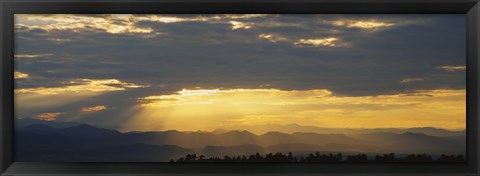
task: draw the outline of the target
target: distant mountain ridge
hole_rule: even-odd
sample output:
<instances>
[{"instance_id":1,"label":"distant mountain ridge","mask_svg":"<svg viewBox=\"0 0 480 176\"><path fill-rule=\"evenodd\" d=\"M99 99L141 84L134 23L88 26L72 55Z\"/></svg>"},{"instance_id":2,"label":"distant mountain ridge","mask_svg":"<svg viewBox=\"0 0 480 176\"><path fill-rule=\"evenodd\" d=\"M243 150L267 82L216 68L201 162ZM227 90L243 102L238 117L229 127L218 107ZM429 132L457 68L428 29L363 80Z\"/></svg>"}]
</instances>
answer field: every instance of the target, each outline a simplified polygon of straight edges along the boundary
<instances>
[{"instance_id":1,"label":"distant mountain ridge","mask_svg":"<svg viewBox=\"0 0 480 176\"><path fill-rule=\"evenodd\" d=\"M17 128L21 128L29 126L35 124L41 124L46 125L57 128L66 128L80 125L80 123L72 122L64 122L48 121L30 118L23 118L19 119L15 119L14 123L14 127Z\"/></svg>"},{"instance_id":2,"label":"distant mountain ridge","mask_svg":"<svg viewBox=\"0 0 480 176\"><path fill-rule=\"evenodd\" d=\"M39 124L21 125L17 126L15 135L16 155L22 161L92 161L110 157L116 158L120 161L142 161L142 157L146 161L163 161L167 158L175 158L190 153L197 153L211 156L218 155L253 154L257 152L289 152L302 153L318 151L327 151L359 153L388 153L392 152L399 153L465 154L466 139L464 135L442 137L410 132L401 133L389 132L378 132L354 134L322 134L311 132L297 132L289 134L281 132L268 132L261 135L257 135L246 130L238 131L217 130L213 132L182 132L173 130L154 132L131 132L123 133L113 130L96 127L84 124L62 124L58 122L43 122Z\"/></svg>"},{"instance_id":3,"label":"distant mountain ridge","mask_svg":"<svg viewBox=\"0 0 480 176\"><path fill-rule=\"evenodd\" d=\"M120 132L113 130L99 128L92 126L84 124L81 124L74 126L63 128L56 128L48 125L42 124L35 124L28 126L18 129L19 131L24 132L33 132L39 134L61 134L66 136L77 137L94 138L112 136L121 134Z\"/></svg>"},{"instance_id":4,"label":"distant mountain ridge","mask_svg":"<svg viewBox=\"0 0 480 176\"><path fill-rule=\"evenodd\" d=\"M233 131L247 131L251 133L258 134L264 134L270 132L278 132L290 134L300 132L308 133L331 134L340 134L351 135L372 133L381 132L388 132L400 134L408 132L415 133L420 133L431 136L447 137L448 136L459 136L466 135L466 130L459 130L455 131L431 127L400 128L375 128L371 129L353 128L328 128L312 126L306 126L295 124L284 125L274 124L265 124L267 125L245 126L239 126L235 129L231 129L219 128L214 130L209 133L221 134ZM47 121L29 118L24 118L20 119L15 119L15 127L22 128L34 124L42 124L57 128L66 128L80 125L80 123L72 122L65 122ZM168 130L171 131L177 131L175 130Z\"/></svg>"},{"instance_id":5,"label":"distant mountain ridge","mask_svg":"<svg viewBox=\"0 0 480 176\"><path fill-rule=\"evenodd\" d=\"M232 128L237 129L243 129L257 134L261 134L266 133L270 131L276 131L286 133L305 132L309 132L325 134L347 134L345 135L354 134L362 134L380 132L404 133L409 132L416 133L420 133L432 136L438 136L442 137L451 136L457 136L466 135L466 130L461 130L455 131L437 128L431 127L426 127L404 128L375 128L371 129L353 128L330 128L311 126L306 126L295 124L284 125L274 124L265 124L267 125L245 126L236 126ZM228 131L228 128L222 128L222 130Z\"/></svg>"}]
</instances>

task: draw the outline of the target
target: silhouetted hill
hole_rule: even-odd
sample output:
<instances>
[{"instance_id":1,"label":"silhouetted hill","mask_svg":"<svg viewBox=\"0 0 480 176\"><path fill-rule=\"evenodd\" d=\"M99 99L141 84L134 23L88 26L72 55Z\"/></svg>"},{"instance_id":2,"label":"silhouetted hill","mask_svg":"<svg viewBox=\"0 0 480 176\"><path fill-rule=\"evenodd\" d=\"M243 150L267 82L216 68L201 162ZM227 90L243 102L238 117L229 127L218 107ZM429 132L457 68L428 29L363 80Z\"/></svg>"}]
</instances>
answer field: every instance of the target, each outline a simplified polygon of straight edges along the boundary
<instances>
[{"instance_id":1,"label":"silhouetted hill","mask_svg":"<svg viewBox=\"0 0 480 176\"><path fill-rule=\"evenodd\" d=\"M430 127L425 127L421 128L411 128L403 130L399 130L402 131L399 133L404 133L408 132L415 133L420 133L431 136L445 137L450 136L457 136L466 135L466 131L465 130L455 131L451 131L443 129L434 128Z\"/></svg>"},{"instance_id":2,"label":"silhouetted hill","mask_svg":"<svg viewBox=\"0 0 480 176\"><path fill-rule=\"evenodd\" d=\"M429 136L424 134L407 132L402 134L390 133L380 132L382 133L374 133L359 135L354 137L367 140L373 143L379 144L377 149L382 151L389 150L393 150L401 152L408 152L415 151L419 152L438 153L445 153L458 152L460 148L462 154L464 154L466 145L465 140L465 136L449 137L441 137Z\"/></svg>"},{"instance_id":3,"label":"silhouetted hill","mask_svg":"<svg viewBox=\"0 0 480 176\"><path fill-rule=\"evenodd\" d=\"M29 118L23 118L21 119L15 119L15 120L14 124L15 128L21 128L36 124L41 124L56 128L66 128L80 125L79 123L73 122L64 122L48 121L35 119Z\"/></svg>"},{"instance_id":4,"label":"silhouetted hill","mask_svg":"<svg viewBox=\"0 0 480 176\"><path fill-rule=\"evenodd\" d=\"M78 162L166 162L173 158L177 158L193 152L192 150L170 145L159 146L140 144L134 144L130 145L106 145L83 149L73 149L67 148L52 150L40 150L17 153L16 158L19 160L26 162L30 161L35 162L69 162L73 161Z\"/></svg>"},{"instance_id":5,"label":"silhouetted hill","mask_svg":"<svg viewBox=\"0 0 480 176\"><path fill-rule=\"evenodd\" d=\"M39 134L45 134L60 133L61 129L52 127L44 124L33 124L28 126L27 126L20 129L17 129L17 131L25 132L29 132Z\"/></svg>"},{"instance_id":6,"label":"silhouetted hill","mask_svg":"<svg viewBox=\"0 0 480 176\"><path fill-rule=\"evenodd\" d=\"M185 132L173 131L166 131L164 132L129 133L127 133L121 136L120 137L127 141L134 141L138 143L144 143L154 145L174 145L192 148L201 148L208 145L215 146L231 146L249 144L253 144L262 146L266 146L285 143L295 143L318 144L322 145L330 143L353 144L358 145L359 140L339 134L322 134L304 133L288 134L276 132L271 132L261 135L256 135L247 131L232 131L220 134L212 133Z\"/></svg>"},{"instance_id":7,"label":"silhouetted hill","mask_svg":"<svg viewBox=\"0 0 480 176\"><path fill-rule=\"evenodd\" d=\"M294 152L298 153L322 151L328 152L371 153L421 153L454 155L465 154L465 136L457 136L439 137L409 132L404 133L380 132L353 135L337 134L321 134L309 132L298 132L291 134L280 132L270 132L260 135L256 135L248 131L208 132L182 132L173 130L154 132L137 132L121 133L114 130L99 128L89 125L82 124L69 127L57 128L41 123L17 128L15 135L16 154L23 158L33 159L33 155L45 160L66 160L70 157L86 161L94 158L88 158L89 152L97 155L106 157L115 153L120 153L116 158L120 160L135 160L136 158L127 158L129 152L144 158L153 159L158 157L147 157L165 152L179 153L183 154L193 151L208 155L225 155L252 154L258 152ZM78 156L83 154L87 156Z\"/></svg>"},{"instance_id":8,"label":"silhouetted hill","mask_svg":"<svg viewBox=\"0 0 480 176\"><path fill-rule=\"evenodd\" d=\"M290 143L297 142L298 140L297 138L291 135L285 133L277 132L268 132L264 134L259 136L259 139L263 145L270 145L275 144Z\"/></svg>"},{"instance_id":9,"label":"silhouetted hill","mask_svg":"<svg viewBox=\"0 0 480 176\"><path fill-rule=\"evenodd\" d=\"M119 162L165 162L172 158L176 158L194 152L191 150L180 147L172 145L164 145L160 146L141 144L131 144L133 145L115 146L107 146L91 149L83 150L79 152L76 152L74 156L78 158L82 158L84 156L95 156L95 159L86 157L85 159L94 160L100 159L100 161Z\"/></svg>"},{"instance_id":10,"label":"silhouetted hill","mask_svg":"<svg viewBox=\"0 0 480 176\"><path fill-rule=\"evenodd\" d=\"M218 134L222 134L227 132L229 131L221 128L219 128L214 130L210 133Z\"/></svg>"},{"instance_id":11,"label":"silhouetted hill","mask_svg":"<svg viewBox=\"0 0 480 176\"><path fill-rule=\"evenodd\" d=\"M257 136L254 134L247 131L231 131L219 135L218 138L219 140L220 138L222 142L223 140L223 145L228 145L226 146L232 145L251 144L256 144L258 141Z\"/></svg>"},{"instance_id":12,"label":"silhouetted hill","mask_svg":"<svg viewBox=\"0 0 480 176\"><path fill-rule=\"evenodd\" d=\"M297 132L292 134L292 137L293 136L300 140L300 142L310 144L324 145L327 144L349 144L356 145L365 144L365 141L350 137L344 134L323 134L311 133ZM313 140L315 139L322 139L320 140Z\"/></svg>"},{"instance_id":13,"label":"silhouetted hill","mask_svg":"<svg viewBox=\"0 0 480 176\"><path fill-rule=\"evenodd\" d=\"M297 132L316 133L321 134L338 134L353 135L373 133L382 132L387 132L400 134L408 132L425 134L431 136L445 137L448 136L457 136L466 135L465 130L453 131L449 130L430 127L404 128L376 128L372 129L352 128L328 128L312 126L307 126L295 124L284 125L274 124L267 124L265 125L251 125L247 126L245 125L241 125L230 127L236 129L244 129L252 132L256 134L262 134L266 133L270 131L274 131L291 134Z\"/></svg>"},{"instance_id":14,"label":"silhouetted hill","mask_svg":"<svg viewBox=\"0 0 480 176\"><path fill-rule=\"evenodd\" d=\"M202 153L205 155L210 156L215 156L234 155L245 155L254 154L257 152L262 153L267 152L261 146L249 144L244 144L246 145L230 146L207 146L202 149Z\"/></svg>"},{"instance_id":15,"label":"silhouetted hill","mask_svg":"<svg viewBox=\"0 0 480 176\"><path fill-rule=\"evenodd\" d=\"M99 128L92 126L84 124L80 124L75 126L64 128L55 128L51 126L43 124L33 124L33 125L22 127L24 128L17 129L17 131L24 132L28 132L40 134L51 134L55 133L60 134L67 136L85 138L90 138L107 137L109 136L121 134L120 132L113 130L105 129L103 128Z\"/></svg>"},{"instance_id":16,"label":"silhouetted hill","mask_svg":"<svg viewBox=\"0 0 480 176\"><path fill-rule=\"evenodd\" d=\"M326 147L318 145L305 144L301 143L284 143L286 144L282 144L272 145L267 147L267 150L271 152L304 152L321 151L325 151L326 149Z\"/></svg>"},{"instance_id":17,"label":"silhouetted hill","mask_svg":"<svg viewBox=\"0 0 480 176\"><path fill-rule=\"evenodd\" d=\"M250 144L259 146L268 151L269 146L284 144L303 144L310 147L314 146L325 151L344 151L378 153L387 153L393 150L409 153L421 151L422 152L433 152L437 153L450 152L464 153L465 143L460 137L437 137L414 133L406 133L402 134L390 133L375 133L350 136L342 134L332 134L300 133L288 134L277 132L271 132L260 135L255 135L246 131L233 131L222 134L170 131L165 132L143 133L128 134L120 136L125 141L133 141L153 145L175 145L187 148L202 148L206 146L234 146Z\"/></svg>"},{"instance_id":18,"label":"silhouetted hill","mask_svg":"<svg viewBox=\"0 0 480 176\"><path fill-rule=\"evenodd\" d=\"M61 130L61 132L69 136L81 137L90 138L99 138L111 136L120 134L120 132L113 130L106 129L102 128L99 128L84 124L80 125L67 128Z\"/></svg>"}]
</instances>

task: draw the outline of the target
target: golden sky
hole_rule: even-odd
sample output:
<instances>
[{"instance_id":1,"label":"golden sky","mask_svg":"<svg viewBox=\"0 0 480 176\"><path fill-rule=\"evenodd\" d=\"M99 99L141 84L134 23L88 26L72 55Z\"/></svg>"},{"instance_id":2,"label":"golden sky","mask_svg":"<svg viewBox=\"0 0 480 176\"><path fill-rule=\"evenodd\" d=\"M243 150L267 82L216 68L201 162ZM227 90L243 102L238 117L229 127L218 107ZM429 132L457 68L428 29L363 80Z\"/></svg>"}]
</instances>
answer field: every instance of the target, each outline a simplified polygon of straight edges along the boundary
<instances>
[{"instance_id":1,"label":"golden sky","mask_svg":"<svg viewBox=\"0 0 480 176\"><path fill-rule=\"evenodd\" d=\"M239 125L294 124L335 128L398 128L421 127L433 127L451 129L464 129L466 113L465 104L465 90L423 90L410 93L370 96L344 96L336 95L327 89L304 90L250 89L183 89L175 94L144 97L138 100L140 104L137 108L142 109L129 121L136 126L141 126L141 130L163 130L167 129L188 130L211 130L218 128ZM158 127L154 124L163 124Z\"/></svg>"}]
</instances>

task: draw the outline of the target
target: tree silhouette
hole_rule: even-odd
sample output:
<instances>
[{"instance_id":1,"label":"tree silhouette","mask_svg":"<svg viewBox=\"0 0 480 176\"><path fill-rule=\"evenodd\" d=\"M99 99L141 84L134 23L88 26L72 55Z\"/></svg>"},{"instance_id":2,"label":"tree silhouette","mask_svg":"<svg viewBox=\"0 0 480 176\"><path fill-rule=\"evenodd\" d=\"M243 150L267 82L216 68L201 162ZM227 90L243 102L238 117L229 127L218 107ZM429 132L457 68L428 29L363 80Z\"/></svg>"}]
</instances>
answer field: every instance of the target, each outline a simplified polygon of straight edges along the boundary
<instances>
[{"instance_id":1,"label":"tree silhouette","mask_svg":"<svg viewBox=\"0 0 480 176\"><path fill-rule=\"evenodd\" d=\"M203 155L198 156L195 154L188 154L184 157L181 157L175 160L171 158L170 162L464 162L466 161L463 155L448 155L442 154L437 160L433 160L431 156L426 154L410 154L403 158L402 157L398 157L393 153L386 154L380 155L376 155L374 159L369 159L367 155L365 154L350 155L343 159L343 155L341 153L335 154L322 154L319 152L311 153L305 156L296 157L290 151L287 155L280 152L272 153L268 153L264 155L264 156L257 152L256 154L250 155L242 155L230 156L226 155L221 158L218 156L213 156L208 158Z\"/></svg>"},{"instance_id":2,"label":"tree silhouette","mask_svg":"<svg viewBox=\"0 0 480 176\"><path fill-rule=\"evenodd\" d=\"M442 154L439 158L439 159L436 160L439 162L465 162L465 160L463 156L461 155L453 156L455 155L446 155Z\"/></svg>"},{"instance_id":3,"label":"tree silhouette","mask_svg":"<svg viewBox=\"0 0 480 176\"><path fill-rule=\"evenodd\" d=\"M383 156L377 155L376 156L374 160L374 161L379 162L397 162L398 160L395 155L394 153L389 153L391 154L384 154Z\"/></svg>"},{"instance_id":4,"label":"tree silhouette","mask_svg":"<svg viewBox=\"0 0 480 176\"><path fill-rule=\"evenodd\" d=\"M347 157L345 161L346 162L368 162L370 161L367 156L368 155L362 154L357 154L359 155L347 156Z\"/></svg>"},{"instance_id":5,"label":"tree silhouette","mask_svg":"<svg viewBox=\"0 0 480 176\"><path fill-rule=\"evenodd\" d=\"M430 155L422 154L417 155L413 154L407 156L403 159L400 159L400 161L407 162L429 162L433 161L431 156Z\"/></svg>"}]
</instances>

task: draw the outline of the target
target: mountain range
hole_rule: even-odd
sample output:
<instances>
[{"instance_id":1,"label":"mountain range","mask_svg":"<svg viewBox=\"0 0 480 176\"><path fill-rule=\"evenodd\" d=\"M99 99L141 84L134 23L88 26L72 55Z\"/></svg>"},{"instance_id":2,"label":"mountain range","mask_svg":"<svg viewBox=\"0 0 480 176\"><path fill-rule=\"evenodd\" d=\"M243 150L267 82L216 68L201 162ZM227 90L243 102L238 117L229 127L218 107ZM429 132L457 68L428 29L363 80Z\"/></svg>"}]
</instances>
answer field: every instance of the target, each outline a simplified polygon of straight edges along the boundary
<instances>
[{"instance_id":1,"label":"mountain range","mask_svg":"<svg viewBox=\"0 0 480 176\"><path fill-rule=\"evenodd\" d=\"M322 134L344 134L349 135L356 134L375 133L379 132L402 133L410 132L415 133L421 133L426 135L435 136L441 136L445 137L448 136L452 136L465 135L467 131L463 130L449 130L430 127L403 128L330 128L311 126L307 126L295 124L282 125L278 124L267 124L263 125L243 125L231 126L227 128L221 129L217 129L217 131L227 131L237 129L244 129L256 134L261 134L266 133L270 131L274 131L286 133L305 132L310 132Z\"/></svg>"},{"instance_id":2,"label":"mountain range","mask_svg":"<svg viewBox=\"0 0 480 176\"><path fill-rule=\"evenodd\" d=\"M290 152L298 154L315 152L370 153L399 153L460 154L465 155L466 139L462 132L431 128L424 128L380 130L369 130L365 128L363 132L345 133L295 132L290 133L274 131L270 131L259 135L246 130L224 130L220 129L210 132L185 132L172 130L151 132L120 132L115 130L100 128L85 124L35 120L36 119L20 119L15 122L15 143L16 151L15 156L17 161L81 162L162 162L192 153L202 154L206 156L242 155L271 152Z\"/></svg>"}]
</instances>

